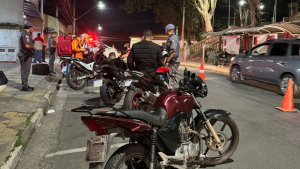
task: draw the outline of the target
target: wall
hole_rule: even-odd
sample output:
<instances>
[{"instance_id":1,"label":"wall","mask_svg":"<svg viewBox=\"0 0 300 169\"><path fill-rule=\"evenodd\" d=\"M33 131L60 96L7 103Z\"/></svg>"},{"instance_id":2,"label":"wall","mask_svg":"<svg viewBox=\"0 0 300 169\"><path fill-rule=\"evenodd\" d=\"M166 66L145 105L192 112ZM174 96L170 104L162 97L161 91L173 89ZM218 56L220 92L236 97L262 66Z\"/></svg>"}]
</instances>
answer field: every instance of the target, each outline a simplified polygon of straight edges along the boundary
<instances>
[{"instance_id":1,"label":"wall","mask_svg":"<svg viewBox=\"0 0 300 169\"><path fill-rule=\"evenodd\" d=\"M0 23L12 23L14 24L23 25L23 0L0 0Z\"/></svg>"},{"instance_id":2,"label":"wall","mask_svg":"<svg viewBox=\"0 0 300 169\"><path fill-rule=\"evenodd\" d=\"M58 19L54 17L50 16L46 14L44 14L44 28L48 27L52 27L56 29L54 30L59 33L61 32L67 35L67 26L65 25L60 21L58 21ZM34 30L33 37L36 37L38 32L39 34L41 31L41 21L38 19L34 18L30 18L29 20L34 26ZM44 32L44 39L46 39L52 34L48 34Z\"/></svg>"},{"instance_id":3,"label":"wall","mask_svg":"<svg viewBox=\"0 0 300 169\"><path fill-rule=\"evenodd\" d=\"M13 28L1 29L0 27L0 61L16 61L16 55L19 50L18 45L18 35L20 31L19 29L11 29Z\"/></svg>"},{"instance_id":4,"label":"wall","mask_svg":"<svg viewBox=\"0 0 300 169\"><path fill-rule=\"evenodd\" d=\"M226 51L230 54L234 55L238 55L239 54L240 46L240 35L234 35L232 36L223 36L223 49L226 48Z\"/></svg>"},{"instance_id":5,"label":"wall","mask_svg":"<svg viewBox=\"0 0 300 169\"><path fill-rule=\"evenodd\" d=\"M256 34L258 35L253 35L252 43L252 47L253 47L261 43L265 42L265 41L273 38L274 39L278 39L278 34Z\"/></svg>"}]
</instances>

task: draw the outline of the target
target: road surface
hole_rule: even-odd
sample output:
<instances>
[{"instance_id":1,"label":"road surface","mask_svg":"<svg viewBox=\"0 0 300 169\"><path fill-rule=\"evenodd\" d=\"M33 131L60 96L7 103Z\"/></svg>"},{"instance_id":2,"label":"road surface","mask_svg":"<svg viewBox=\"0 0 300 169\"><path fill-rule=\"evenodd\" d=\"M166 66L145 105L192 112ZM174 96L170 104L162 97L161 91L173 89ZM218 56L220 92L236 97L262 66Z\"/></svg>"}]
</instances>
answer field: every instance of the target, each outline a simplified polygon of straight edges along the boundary
<instances>
[{"instance_id":1,"label":"road surface","mask_svg":"<svg viewBox=\"0 0 300 169\"><path fill-rule=\"evenodd\" d=\"M283 97L276 93L277 87L254 82L247 82L244 84L232 84L227 76L205 72L208 86L208 97L203 99L199 99L204 109L214 108L219 109L224 109L232 113L231 117L235 120L239 128L240 136L240 141L237 149L233 156L226 163L219 165L213 167L217 169L249 169L253 168L258 169L294 169L300 167L300 113L286 113L276 110L275 107L280 106L282 101ZM70 112L71 109L84 105L84 100L89 103L96 102L100 99L98 89L92 87L88 87L82 90L76 91L69 88L64 78L54 104L50 109L54 109L55 113L49 114L44 117L39 129L33 136L20 160L17 169L88 169L88 164L84 161L85 153L86 141L94 135L83 124L79 117L84 114ZM114 148L111 149L110 154L128 141L117 138L113 144ZM300 100L294 99L297 107ZM196 72L199 70L191 68L191 71ZM179 73L183 72L182 66Z\"/></svg>"}]
</instances>

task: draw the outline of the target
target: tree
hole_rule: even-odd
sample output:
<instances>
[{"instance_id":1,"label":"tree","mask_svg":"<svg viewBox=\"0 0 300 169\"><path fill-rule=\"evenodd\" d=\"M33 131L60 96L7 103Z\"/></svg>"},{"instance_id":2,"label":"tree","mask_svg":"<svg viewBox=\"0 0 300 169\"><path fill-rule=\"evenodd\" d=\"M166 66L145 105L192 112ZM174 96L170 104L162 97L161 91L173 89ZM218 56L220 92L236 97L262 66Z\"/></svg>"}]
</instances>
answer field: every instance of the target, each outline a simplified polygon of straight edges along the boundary
<instances>
[{"instance_id":1,"label":"tree","mask_svg":"<svg viewBox=\"0 0 300 169\"><path fill-rule=\"evenodd\" d=\"M194 5L202 16L204 20L206 31L207 32L208 32L212 31L212 27L211 20L215 10L216 6L217 0L193 0L194 4Z\"/></svg>"},{"instance_id":2,"label":"tree","mask_svg":"<svg viewBox=\"0 0 300 169\"><path fill-rule=\"evenodd\" d=\"M239 6L240 22L241 26L247 26L248 24L249 8L249 6L245 4L243 5L239 5Z\"/></svg>"},{"instance_id":3,"label":"tree","mask_svg":"<svg viewBox=\"0 0 300 169\"><path fill-rule=\"evenodd\" d=\"M251 14L251 27L255 27L260 25L261 19L261 15L260 6L259 8L261 0L248 0L249 6L250 6Z\"/></svg>"},{"instance_id":4,"label":"tree","mask_svg":"<svg viewBox=\"0 0 300 169\"><path fill-rule=\"evenodd\" d=\"M184 5L185 9L185 30L187 30L188 38L190 37L190 32L193 31L191 30L196 31L195 27L198 26L199 22L201 23L201 18L202 18L199 12L195 9L194 5L193 0L146 0L126 0L125 4L120 6L123 9L128 13L132 13L136 11L138 12L142 12L147 10L151 8L156 15L156 19L157 23L163 23L164 26L171 23L178 27L179 28L179 32L181 32L183 8Z\"/></svg>"}]
</instances>

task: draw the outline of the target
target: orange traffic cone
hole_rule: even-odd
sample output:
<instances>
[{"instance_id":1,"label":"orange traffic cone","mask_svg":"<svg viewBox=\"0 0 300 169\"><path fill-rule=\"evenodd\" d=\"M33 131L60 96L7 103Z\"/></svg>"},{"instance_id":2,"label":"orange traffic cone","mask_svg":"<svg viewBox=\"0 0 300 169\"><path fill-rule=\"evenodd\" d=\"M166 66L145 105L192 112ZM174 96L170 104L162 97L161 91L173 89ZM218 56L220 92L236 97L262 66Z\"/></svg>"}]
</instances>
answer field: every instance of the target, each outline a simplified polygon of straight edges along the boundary
<instances>
[{"instance_id":1,"label":"orange traffic cone","mask_svg":"<svg viewBox=\"0 0 300 169\"><path fill-rule=\"evenodd\" d=\"M203 62L201 62L200 69L198 75L205 81L206 81L204 71L204 67Z\"/></svg>"},{"instance_id":2,"label":"orange traffic cone","mask_svg":"<svg viewBox=\"0 0 300 169\"><path fill-rule=\"evenodd\" d=\"M293 82L291 78L290 78L288 82L287 90L286 91L281 107L276 107L276 109L278 109L284 112L298 112L298 110L294 109L293 96Z\"/></svg>"}]
</instances>

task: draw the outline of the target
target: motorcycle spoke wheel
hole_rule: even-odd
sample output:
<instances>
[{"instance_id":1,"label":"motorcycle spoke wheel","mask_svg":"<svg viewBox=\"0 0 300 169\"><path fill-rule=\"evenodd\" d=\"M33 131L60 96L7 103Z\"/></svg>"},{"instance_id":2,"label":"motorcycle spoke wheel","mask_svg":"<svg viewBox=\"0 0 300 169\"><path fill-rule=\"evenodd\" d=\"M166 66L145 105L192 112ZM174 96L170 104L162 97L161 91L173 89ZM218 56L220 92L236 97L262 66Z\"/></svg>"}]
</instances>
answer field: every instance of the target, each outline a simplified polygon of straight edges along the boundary
<instances>
[{"instance_id":1,"label":"motorcycle spoke wheel","mask_svg":"<svg viewBox=\"0 0 300 169\"><path fill-rule=\"evenodd\" d=\"M78 80L76 79L79 77L83 76L83 74L82 73L78 71L74 71L72 75L71 73L71 82L72 82L74 86L79 87L83 85L84 81L84 79Z\"/></svg>"},{"instance_id":2,"label":"motorcycle spoke wheel","mask_svg":"<svg viewBox=\"0 0 300 169\"><path fill-rule=\"evenodd\" d=\"M203 143L203 155L207 155L204 159L205 164L210 165L216 165L221 163L227 160L235 151L238 145L239 139L239 132L237 127L235 123L230 118L226 117L222 117L218 119L218 121L213 124L212 125L221 142L217 144L211 133L206 130L203 125L199 128L197 125L197 131L202 134L206 135L206 138L202 137ZM193 138L193 143L198 142L198 139Z\"/></svg>"}]
</instances>

